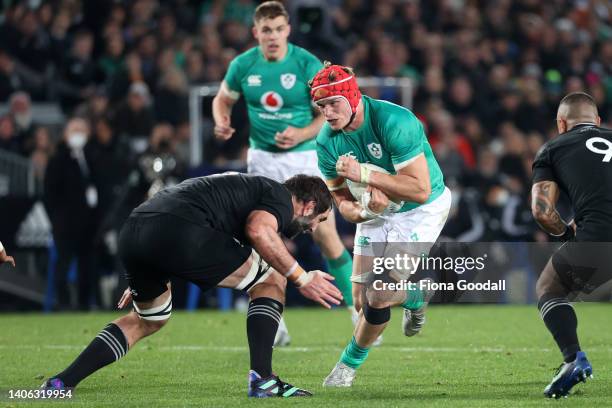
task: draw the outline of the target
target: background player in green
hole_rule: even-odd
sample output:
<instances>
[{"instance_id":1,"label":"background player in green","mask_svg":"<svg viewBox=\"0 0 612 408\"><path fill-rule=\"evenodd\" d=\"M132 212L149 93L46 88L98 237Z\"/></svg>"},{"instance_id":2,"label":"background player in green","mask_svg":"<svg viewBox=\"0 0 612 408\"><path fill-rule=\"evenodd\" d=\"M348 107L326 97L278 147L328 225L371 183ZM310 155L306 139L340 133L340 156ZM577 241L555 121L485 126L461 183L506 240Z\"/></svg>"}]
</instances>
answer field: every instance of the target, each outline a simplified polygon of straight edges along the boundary
<instances>
[{"instance_id":1,"label":"background player in green","mask_svg":"<svg viewBox=\"0 0 612 408\"><path fill-rule=\"evenodd\" d=\"M250 125L248 163L248 173L266 176L281 182L297 174L304 174L322 176L318 168L314 140L323 122L322 115L315 115L309 93L308 82L322 66L318 58L307 51L288 42L290 30L288 14L281 2L268 1L257 7L254 16L253 33L259 44L238 56L231 62L219 92L213 101L214 131L217 139L228 140L236 130L231 127L230 118L232 107L242 93L246 100ZM328 264L328 270L335 278L336 283L343 295L346 303L353 313L350 278L352 267L352 258L342 243L335 228L335 220L332 214L313 235L314 241L319 245ZM277 334L276 345L288 344L289 337L283 320Z\"/></svg>"},{"instance_id":2,"label":"background player in green","mask_svg":"<svg viewBox=\"0 0 612 408\"><path fill-rule=\"evenodd\" d=\"M403 324L404 335L412 336L420 330L424 322L424 309L432 292L426 289L427 282L423 281L413 290L389 291L375 290L372 286L364 287L364 283L372 281L372 262L375 255L374 243L380 243L385 252L401 249L413 256L427 253L438 237L446 221L451 203L450 190L444 186L443 177L424 132L422 125L412 112L398 105L362 96L351 69L326 62L324 68L311 81L311 98L318 106L326 121L316 139L319 166L324 175L341 214L349 221L357 224L354 249L353 296L356 308L362 310L353 337L343 352L339 361L324 382L324 386L351 387L357 369L364 362L373 343L383 331L390 318L390 306L401 305L405 308ZM346 181L368 184L358 203L349 190ZM407 280L411 271L394 270L389 275L394 281ZM404 203L393 213L388 211L390 197L395 201ZM378 166L379 171L372 170L372 165Z\"/></svg>"}]
</instances>

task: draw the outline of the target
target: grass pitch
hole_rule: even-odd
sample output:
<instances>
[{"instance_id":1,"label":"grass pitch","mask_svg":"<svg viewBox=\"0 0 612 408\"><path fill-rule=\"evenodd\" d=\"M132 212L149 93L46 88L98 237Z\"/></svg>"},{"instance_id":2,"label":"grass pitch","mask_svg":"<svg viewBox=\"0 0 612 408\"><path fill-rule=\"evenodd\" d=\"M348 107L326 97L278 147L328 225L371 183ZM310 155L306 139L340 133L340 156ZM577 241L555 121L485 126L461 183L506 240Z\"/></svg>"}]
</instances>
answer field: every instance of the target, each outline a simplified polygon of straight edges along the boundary
<instances>
[{"instance_id":1,"label":"grass pitch","mask_svg":"<svg viewBox=\"0 0 612 408\"><path fill-rule=\"evenodd\" d=\"M244 313L205 311L195 313L175 312L167 326L155 335L142 341L120 361L94 374L79 385L73 401L51 401L27 402L7 400L8 389L36 389L46 377L64 369L107 322L121 315L113 313L39 315L35 314L0 315L0 406L17 407L41 405L91 407L196 407L277 406L343 407L458 406L470 407L563 406L612 406L612 304L578 304L580 341L594 367L595 379L577 386L568 400L546 400L541 393L562 359L534 306L431 306L428 312L428 322L421 334L412 338L404 338L400 330L401 310L395 309L382 346L372 350L351 389L324 389L320 384L336 362L353 329L346 310L291 309L285 314L292 338L292 346L274 352L274 369L284 380L314 392L314 397L307 399L250 400L246 398L246 376L249 367Z\"/></svg>"}]
</instances>

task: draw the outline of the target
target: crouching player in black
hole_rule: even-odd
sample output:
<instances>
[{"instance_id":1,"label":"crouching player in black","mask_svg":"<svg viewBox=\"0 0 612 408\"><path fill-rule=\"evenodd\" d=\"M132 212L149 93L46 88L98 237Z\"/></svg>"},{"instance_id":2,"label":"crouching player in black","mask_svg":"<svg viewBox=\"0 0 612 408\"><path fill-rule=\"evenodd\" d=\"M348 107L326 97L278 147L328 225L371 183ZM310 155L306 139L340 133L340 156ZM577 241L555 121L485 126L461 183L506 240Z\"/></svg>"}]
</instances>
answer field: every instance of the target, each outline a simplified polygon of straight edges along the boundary
<instances>
[{"instance_id":1,"label":"crouching player in black","mask_svg":"<svg viewBox=\"0 0 612 408\"><path fill-rule=\"evenodd\" d=\"M581 293L589 293L610 279L612 272L612 184L612 131L599 127L601 121L594 101L588 94L578 92L569 94L563 98L558 108L557 123L560 136L549 142L541 149L533 165L532 212L536 220L545 231L565 242L553 255L539 277L536 290L539 299L538 306L542 319L554 338L563 355L564 361L550 384L544 390L545 396L552 398L566 397L574 385L592 376L593 369L585 354L580 348L577 333L577 318L569 299ZM561 189L569 196L575 217L568 225L562 220L555 207Z\"/></svg>"},{"instance_id":2,"label":"crouching player in black","mask_svg":"<svg viewBox=\"0 0 612 408\"><path fill-rule=\"evenodd\" d=\"M134 210L122 228L119 240L120 256L126 270L129 287L119 303L120 308L133 300L134 310L106 326L67 369L47 380L43 386L49 388L75 387L79 382L97 370L119 359L141 339L158 331L170 318L172 306L169 278L175 275L198 285L204 290L217 286L246 290L251 298L247 315L247 334L250 352L249 397L279 397L310 396L309 392L283 382L271 372L272 346L283 309L287 278L295 283L302 295L327 307L341 302L342 295L332 283L333 277L320 271L304 271L286 249L278 232L290 238L302 232L315 230L329 215L332 197L321 178L302 175L294 176L282 184L267 178L236 173L191 179L162 191Z\"/></svg>"}]
</instances>

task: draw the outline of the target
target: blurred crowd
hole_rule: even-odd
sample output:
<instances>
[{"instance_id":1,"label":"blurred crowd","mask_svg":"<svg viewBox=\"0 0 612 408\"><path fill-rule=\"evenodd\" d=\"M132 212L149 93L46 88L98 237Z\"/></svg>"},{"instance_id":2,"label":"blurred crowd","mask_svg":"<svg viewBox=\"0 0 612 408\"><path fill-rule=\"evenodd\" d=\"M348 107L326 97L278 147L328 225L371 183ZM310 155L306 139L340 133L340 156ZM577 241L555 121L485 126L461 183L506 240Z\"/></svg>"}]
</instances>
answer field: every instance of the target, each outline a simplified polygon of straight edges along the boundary
<instances>
[{"instance_id":1,"label":"blurred crowd","mask_svg":"<svg viewBox=\"0 0 612 408\"><path fill-rule=\"evenodd\" d=\"M306 48L321 58L353 67L358 76L401 76L413 79L412 108L426 126L429 139L454 197L453 209L443 235L460 240L545 240L532 221L528 203L532 159L543 143L556 135L556 104L566 92L584 90L596 99L604 124L612 119L612 3L606 0L286 0L292 23L291 41ZM250 29L253 11L259 2L251 0L30 0L4 2L0 24L0 101L8 104L8 110L0 119L0 150L30 158L53 223L78 212L74 208L95 209L99 220L112 219L118 198L132 204L144 199L158 180L185 178L189 154L188 89L193 85L221 81L231 59L254 44ZM230 142L222 145L206 134L205 154L208 170L245 166L248 126L244 109L237 105L234 120L239 131ZM53 172L76 157L80 157L70 171L81 174L73 180L85 194L94 186L96 197L69 206L52 188ZM38 122L32 111L33 104L44 102L58 103L66 117L85 118L76 131L68 126L60 129ZM401 102L397 88L374 88L363 90L371 96ZM105 237L105 228L97 224L94 233L79 231L82 236ZM126 199L129 185L140 185L137 195ZM347 244L352 244L351 227L345 226ZM203 115L211 115L206 106Z\"/></svg>"}]
</instances>

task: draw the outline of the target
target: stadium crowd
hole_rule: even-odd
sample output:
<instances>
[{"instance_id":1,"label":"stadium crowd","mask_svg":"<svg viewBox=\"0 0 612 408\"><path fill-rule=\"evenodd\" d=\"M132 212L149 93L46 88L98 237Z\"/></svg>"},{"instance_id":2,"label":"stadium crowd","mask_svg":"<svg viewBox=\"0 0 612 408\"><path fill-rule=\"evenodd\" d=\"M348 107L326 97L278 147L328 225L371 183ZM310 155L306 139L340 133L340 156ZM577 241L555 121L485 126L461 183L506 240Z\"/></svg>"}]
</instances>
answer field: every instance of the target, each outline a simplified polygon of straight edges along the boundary
<instances>
[{"instance_id":1,"label":"stadium crowd","mask_svg":"<svg viewBox=\"0 0 612 408\"><path fill-rule=\"evenodd\" d=\"M358 76L403 76L415 81L412 109L425 125L435 154L455 199L452 211L443 235L460 240L546 240L533 223L527 201L533 157L544 142L556 134L555 109L562 95L584 89L598 102L604 126L612 116L612 3L604 0L471 0L287 0L292 22L292 41L322 58L354 67ZM179 179L188 175L189 138L188 91L191 85L221 81L231 58L255 44L250 31L256 0L139 0L127 1L81 0L6 2L0 23L0 100L8 104L8 111L0 117L0 149L31 158L52 222L74 222L74 216L91 217L91 212L79 213L75 208L95 207L97 226L67 233L67 241L104 236L108 215L118 213L115 202L126 197L126 182L137 169L144 183L129 202L135 203L144 198L155 175L147 177L152 157L166 156L170 171L164 175ZM84 150L87 175L97 188L96 205L66 202L66 197L54 198L52 171L61 166L71 148L71 135L39 121L32 115L32 103L57 102L67 117L83 117L89 123L82 132L90 135ZM237 107L237 135L224 145L205 134L206 171L244 167L248 135L244 109ZM367 89L366 94L399 103L399 94L396 88ZM60 207L71 217L69 221L54 219L54 207ZM353 243L348 225L346 243Z\"/></svg>"}]
</instances>

